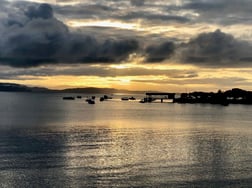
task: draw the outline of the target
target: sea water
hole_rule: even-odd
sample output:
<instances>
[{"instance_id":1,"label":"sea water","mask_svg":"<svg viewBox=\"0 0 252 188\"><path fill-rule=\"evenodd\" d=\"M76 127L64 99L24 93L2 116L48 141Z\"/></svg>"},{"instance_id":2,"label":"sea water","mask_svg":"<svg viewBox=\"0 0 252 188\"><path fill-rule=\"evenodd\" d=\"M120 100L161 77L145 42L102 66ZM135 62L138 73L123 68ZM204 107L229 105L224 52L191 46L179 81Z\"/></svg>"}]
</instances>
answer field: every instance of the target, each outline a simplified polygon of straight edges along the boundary
<instances>
[{"instance_id":1,"label":"sea water","mask_svg":"<svg viewBox=\"0 0 252 188\"><path fill-rule=\"evenodd\" d=\"M96 104L92 105L85 102L85 98L73 100L62 100L63 94L8 93L4 92L0 94L0 187L252 187L252 105L232 105L226 106L205 104L139 103L141 96L137 96L137 101L120 101L121 95L114 94L112 100L100 102L97 95Z\"/></svg>"}]
</instances>

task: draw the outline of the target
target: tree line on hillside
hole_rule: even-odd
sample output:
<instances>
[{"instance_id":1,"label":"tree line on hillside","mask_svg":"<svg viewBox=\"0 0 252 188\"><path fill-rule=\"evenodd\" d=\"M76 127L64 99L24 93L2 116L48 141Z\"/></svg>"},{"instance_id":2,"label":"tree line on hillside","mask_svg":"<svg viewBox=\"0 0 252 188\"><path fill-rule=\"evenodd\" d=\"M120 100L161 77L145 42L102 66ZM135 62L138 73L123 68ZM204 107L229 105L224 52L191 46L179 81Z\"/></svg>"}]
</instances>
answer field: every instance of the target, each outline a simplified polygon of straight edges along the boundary
<instances>
[{"instance_id":1,"label":"tree line on hillside","mask_svg":"<svg viewBox=\"0 0 252 188\"><path fill-rule=\"evenodd\" d=\"M220 90L217 92L216 93L212 92L196 92L186 93L182 93L179 98L174 98L174 102L177 103L201 103L220 104L224 105L233 104L252 104L252 91L247 91L242 89L236 88L233 89L225 91L224 92Z\"/></svg>"}]
</instances>

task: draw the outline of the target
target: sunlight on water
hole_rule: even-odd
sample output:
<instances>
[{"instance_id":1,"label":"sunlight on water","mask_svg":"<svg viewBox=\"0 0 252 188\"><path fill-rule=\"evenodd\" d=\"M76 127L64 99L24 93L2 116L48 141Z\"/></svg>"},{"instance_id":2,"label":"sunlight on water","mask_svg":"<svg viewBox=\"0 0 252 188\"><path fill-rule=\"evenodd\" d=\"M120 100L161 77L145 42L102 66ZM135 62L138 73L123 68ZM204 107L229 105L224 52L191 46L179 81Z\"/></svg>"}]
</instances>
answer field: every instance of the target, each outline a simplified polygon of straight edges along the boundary
<instances>
[{"instance_id":1,"label":"sunlight on water","mask_svg":"<svg viewBox=\"0 0 252 188\"><path fill-rule=\"evenodd\" d=\"M233 105L226 107L215 105L192 105L166 104L155 103L151 104L141 104L137 102L123 102L119 100L115 100L89 105L83 100L62 101L60 94L43 95L25 94L8 94L2 93L0 111L2 119L0 123L0 187L250 187L252 174L252 139L251 118L252 106Z\"/></svg>"}]
</instances>

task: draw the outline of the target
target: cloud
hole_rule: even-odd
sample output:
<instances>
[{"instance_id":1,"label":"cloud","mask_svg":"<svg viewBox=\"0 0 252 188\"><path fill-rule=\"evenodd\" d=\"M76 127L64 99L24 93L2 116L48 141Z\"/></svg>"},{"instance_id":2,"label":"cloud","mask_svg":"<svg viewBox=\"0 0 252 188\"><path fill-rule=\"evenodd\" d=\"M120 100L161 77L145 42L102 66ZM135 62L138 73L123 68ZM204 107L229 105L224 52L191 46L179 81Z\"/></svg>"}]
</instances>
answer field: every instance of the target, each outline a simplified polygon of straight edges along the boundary
<instances>
[{"instance_id":1,"label":"cloud","mask_svg":"<svg viewBox=\"0 0 252 188\"><path fill-rule=\"evenodd\" d=\"M8 18L2 26L3 31L2 34L2 38L0 41L0 63L3 64L15 67L29 67L38 66L43 64L68 63L93 63L97 62L102 63L119 62L128 58L129 54L137 51L139 47L138 41L130 38L126 39L115 39L97 40L94 36L85 35L85 33L81 33L71 32L65 24L54 17L51 6L47 4L31 4L23 13L21 19L14 19L17 17ZM15 14L21 14L19 12Z\"/></svg>"},{"instance_id":2,"label":"cloud","mask_svg":"<svg viewBox=\"0 0 252 188\"><path fill-rule=\"evenodd\" d=\"M177 51L180 55L180 59L184 62L193 64L201 66L224 67L235 67L244 66L245 62L247 65L251 64L251 59L252 61L251 54L252 46L248 43L244 41L240 41L233 37L232 35L224 33L219 30L215 30L217 31L207 33L203 33L192 39L186 44L181 44Z\"/></svg>"},{"instance_id":3,"label":"cloud","mask_svg":"<svg viewBox=\"0 0 252 188\"><path fill-rule=\"evenodd\" d=\"M190 22L191 19L186 15L181 14L181 13L177 7L166 5L167 3L156 1L155 2L140 0L108 0L104 1L100 0L99 1L95 1L91 4L85 3L81 3L74 5L58 6L54 6L55 12L59 15L69 19L87 19L94 18L98 20L108 19L113 20L117 20L121 22L129 21L134 20L141 20L155 25L157 21L161 22L186 23ZM173 7L174 11L169 10Z\"/></svg>"},{"instance_id":4,"label":"cloud","mask_svg":"<svg viewBox=\"0 0 252 188\"><path fill-rule=\"evenodd\" d=\"M225 25L230 24L244 23L251 24L252 1L248 0L236 1L238 0L170 0L172 1L157 0L92 0L92 2L81 0L55 0L57 1L50 1L58 3L53 7L56 9L56 13L64 16L65 17L74 17L79 18L94 17L99 19L106 18L115 18L119 15L125 15L130 14L132 18L132 13L128 12L145 12L146 18L141 17L139 18L147 21L152 17L147 15L164 15L185 18L191 22L193 17L194 22L216 23ZM113 12L109 11L113 8Z\"/></svg>"},{"instance_id":5,"label":"cloud","mask_svg":"<svg viewBox=\"0 0 252 188\"><path fill-rule=\"evenodd\" d=\"M78 32L71 29L61 21L55 18L52 7L48 4L42 4L23 2L10 3L4 0L2 3L4 8L9 15L3 14L0 15L0 36L0 64L7 65L14 67L32 67L47 64L75 64L98 63L119 63L128 59L130 54L136 53L145 57L146 62L168 62L173 59L179 63L191 64L199 66L224 67L231 67L250 66L252 61L252 57L250 53L252 49L252 45L247 42L238 39L219 30L212 32L199 34L199 35L185 43L180 43L174 39L171 41L167 38L160 44L153 42L154 40L147 40L149 35L136 35L140 33L121 30L115 30L105 28L99 32L105 35L103 36L97 34L98 27L86 29L80 29ZM181 17L170 17L170 14L162 15L153 14L148 13L144 14L130 11L125 11L126 14L117 16L125 19L134 19L138 17L145 19L169 19L178 21ZM108 7L102 4L98 5L87 5L95 10L103 9L106 12L110 10ZM197 7L202 10L208 5L204 4L187 4L187 8L192 7ZM212 3L210 7L215 8ZM181 21L185 18L182 16ZM148 0L148 4L152 3ZM146 6L147 3L141 6ZM158 36L159 40L162 37Z\"/></svg>"},{"instance_id":6,"label":"cloud","mask_svg":"<svg viewBox=\"0 0 252 188\"><path fill-rule=\"evenodd\" d=\"M202 1L194 2L196 1L192 1L188 3L183 6L183 8L190 9L192 9L200 11L200 12L207 11L207 10L210 11L212 10L213 11L224 9L225 7L223 3L224 2L218 1L219 2L213 1Z\"/></svg>"},{"instance_id":7,"label":"cloud","mask_svg":"<svg viewBox=\"0 0 252 188\"><path fill-rule=\"evenodd\" d=\"M56 0L57 4L54 7L56 13L66 18L85 19L89 18L104 19L120 19L120 21L138 19L140 19L146 22L150 22L157 25L156 21L165 22L169 21L181 23L212 23L224 25L237 24L243 23L251 25L251 20L252 2L248 0L236 1L238 0L185 0L178 1L144 0L94 0L91 2L79 0Z\"/></svg>"},{"instance_id":8,"label":"cloud","mask_svg":"<svg viewBox=\"0 0 252 188\"><path fill-rule=\"evenodd\" d=\"M55 0L57 4L58 3L75 3L79 1L77 0Z\"/></svg>"},{"instance_id":9,"label":"cloud","mask_svg":"<svg viewBox=\"0 0 252 188\"><path fill-rule=\"evenodd\" d=\"M32 67L28 69L26 68L13 68L1 66L1 70L0 79L26 79L24 78L30 79L36 77L60 76L93 76L104 77L133 76L160 76L172 78L193 78L198 77L198 73L194 70L188 70L170 69L166 70L158 69L150 69L142 67L136 67L120 69L109 67L109 68L105 65L94 66L90 65L82 65L68 66L66 65L58 67L59 66L47 65L49 66L37 67Z\"/></svg>"},{"instance_id":10,"label":"cloud","mask_svg":"<svg viewBox=\"0 0 252 188\"><path fill-rule=\"evenodd\" d=\"M35 18L39 18L48 19L53 18L53 11L52 7L48 4L41 4L41 5L37 7L32 6L31 5L25 13L26 16L32 19Z\"/></svg>"},{"instance_id":11,"label":"cloud","mask_svg":"<svg viewBox=\"0 0 252 188\"><path fill-rule=\"evenodd\" d=\"M145 0L130 0L131 4L134 6L143 6L145 4Z\"/></svg>"},{"instance_id":12,"label":"cloud","mask_svg":"<svg viewBox=\"0 0 252 188\"><path fill-rule=\"evenodd\" d=\"M181 9L188 10L192 10L199 14L198 15L197 19L195 16L195 21L198 22L215 23L223 25L238 24L244 23L245 24L251 24L251 21L252 1L246 0L239 1L235 0L202 0L196 1L190 0L192 1L187 1L187 3L182 6L181 5Z\"/></svg>"},{"instance_id":13,"label":"cloud","mask_svg":"<svg viewBox=\"0 0 252 188\"><path fill-rule=\"evenodd\" d=\"M146 21L147 22L156 21L169 22L182 23L186 23L190 21L191 20L186 17L177 15L169 14L161 14L148 12L140 10L136 11L127 12L127 13L123 15L115 16L115 18L124 20L128 20L141 19Z\"/></svg>"},{"instance_id":14,"label":"cloud","mask_svg":"<svg viewBox=\"0 0 252 188\"><path fill-rule=\"evenodd\" d=\"M179 79L175 78L176 79L167 78L169 79L155 80L149 80L147 79L143 80L139 79L131 80L135 82L152 83L165 85L166 84L181 85L185 86L192 85L200 85L204 87L209 87L209 85L214 85L215 87L224 88L230 88L230 84L234 87L238 86L243 85L251 84L251 81L246 79L247 78L233 77L226 77L220 78L216 77L208 78L194 78L186 77L183 79L184 78Z\"/></svg>"},{"instance_id":15,"label":"cloud","mask_svg":"<svg viewBox=\"0 0 252 188\"><path fill-rule=\"evenodd\" d=\"M113 12L117 12L117 10L118 8L100 4L93 4L89 5L85 4L78 4L78 6L69 5L63 6L54 6L54 9L56 13L63 16L67 18L83 19L94 18L109 18Z\"/></svg>"},{"instance_id":16,"label":"cloud","mask_svg":"<svg viewBox=\"0 0 252 188\"><path fill-rule=\"evenodd\" d=\"M175 50L175 44L173 42L169 41L167 42L165 42L159 45L151 45L149 46L145 49L146 53L146 61L149 62L160 62L166 59L169 59L173 54Z\"/></svg>"}]
</instances>

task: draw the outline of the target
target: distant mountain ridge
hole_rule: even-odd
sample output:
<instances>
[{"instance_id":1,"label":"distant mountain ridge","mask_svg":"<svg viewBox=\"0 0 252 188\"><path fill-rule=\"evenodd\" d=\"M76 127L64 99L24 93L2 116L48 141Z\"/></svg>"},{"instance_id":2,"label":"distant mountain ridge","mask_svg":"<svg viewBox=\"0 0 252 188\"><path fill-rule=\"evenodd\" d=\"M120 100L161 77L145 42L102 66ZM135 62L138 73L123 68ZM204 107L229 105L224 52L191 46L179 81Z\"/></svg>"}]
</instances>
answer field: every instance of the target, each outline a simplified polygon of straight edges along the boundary
<instances>
[{"instance_id":1,"label":"distant mountain ridge","mask_svg":"<svg viewBox=\"0 0 252 188\"><path fill-rule=\"evenodd\" d=\"M143 91L134 91L126 90L122 90L111 88L101 88L91 87L87 87L85 88L72 88L60 90L56 90L56 91L66 93L98 93L96 94L103 93L143 93Z\"/></svg>"},{"instance_id":2,"label":"distant mountain ridge","mask_svg":"<svg viewBox=\"0 0 252 188\"><path fill-rule=\"evenodd\" d=\"M143 93L143 91L138 91L120 90L112 88L98 88L94 87L78 88L72 88L59 90L55 90L42 87L31 87L24 85L12 83L0 83L0 91L3 92L37 92L58 93L56 92L63 93Z\"/></svg>"},{"instance_id":3,"label":"distant mountain ridge","mask_svg":"<svg viewBox=\"0 0 252 188\"><path fill-rule=\"evenodd\" d=\"M31 88L27 87L28 86L18 84L10 83L0 83L0 91L17 92L31 92Z\"/></svg>"}]
</instances>

